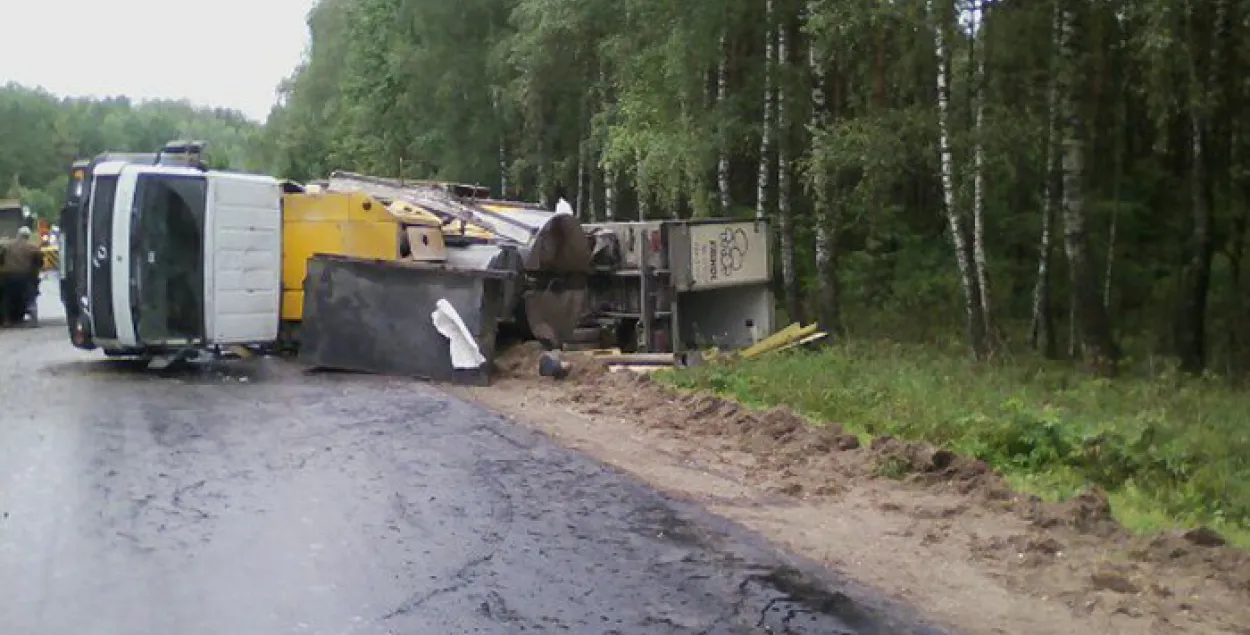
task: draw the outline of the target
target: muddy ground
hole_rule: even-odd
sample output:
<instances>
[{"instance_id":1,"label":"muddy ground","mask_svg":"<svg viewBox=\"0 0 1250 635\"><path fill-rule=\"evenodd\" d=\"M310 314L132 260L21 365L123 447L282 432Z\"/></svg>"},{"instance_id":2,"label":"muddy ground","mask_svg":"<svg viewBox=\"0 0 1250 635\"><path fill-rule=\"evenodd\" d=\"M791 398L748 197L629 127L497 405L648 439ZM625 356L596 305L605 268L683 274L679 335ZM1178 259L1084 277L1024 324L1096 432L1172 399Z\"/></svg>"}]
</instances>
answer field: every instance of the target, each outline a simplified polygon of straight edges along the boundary
<instances>
[{"instance_id":1,"label":"muddy ground","mask_svg":"<svg viewBox=\"0 0 1250 635\"><path fill-rule=\"evenodd\" d=\"M689 499L767 536L776 545L814 559L889 596L911 604L955 630L983 634L1250 633L1250 557L1206 531L1148 537L1133 536L1112 519L1106 497L1096 490L1064 504L1050 504L1012 492L1004 480L985 464L926 446L882 437L867 447L835 425L815 427L784 408L759 413L711 395L681 394L632 372L609 373L584 363L563 383L537 377L534 347L512 347L500 360L501 376L492 387L455 390L573 447L632 473L668 493Z\"/></svg>"}]
</instances>

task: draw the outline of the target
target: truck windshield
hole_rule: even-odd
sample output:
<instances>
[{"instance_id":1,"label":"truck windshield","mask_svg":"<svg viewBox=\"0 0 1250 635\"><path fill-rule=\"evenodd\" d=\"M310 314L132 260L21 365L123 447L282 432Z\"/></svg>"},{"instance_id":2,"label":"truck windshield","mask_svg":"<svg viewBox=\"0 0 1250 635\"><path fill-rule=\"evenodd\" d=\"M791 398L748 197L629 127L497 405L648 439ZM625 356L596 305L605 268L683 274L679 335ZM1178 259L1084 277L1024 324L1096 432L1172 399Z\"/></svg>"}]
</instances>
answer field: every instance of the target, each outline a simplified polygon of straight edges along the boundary
<instances>
[{"instance_id":1,"label":"truck windshield","mask_svg":"<svg viewBox=\"0 0 1250 635\"><path fill-rule=\"evenodd\" d=\"M202 339L204 335L204 266L203 241L207 200L207 184L204 176L142 175L137 182L133 212L131 246L132 279L136 292L131 295L137 336L141 342L188 341Z\"/></svg>"}]
</instances>

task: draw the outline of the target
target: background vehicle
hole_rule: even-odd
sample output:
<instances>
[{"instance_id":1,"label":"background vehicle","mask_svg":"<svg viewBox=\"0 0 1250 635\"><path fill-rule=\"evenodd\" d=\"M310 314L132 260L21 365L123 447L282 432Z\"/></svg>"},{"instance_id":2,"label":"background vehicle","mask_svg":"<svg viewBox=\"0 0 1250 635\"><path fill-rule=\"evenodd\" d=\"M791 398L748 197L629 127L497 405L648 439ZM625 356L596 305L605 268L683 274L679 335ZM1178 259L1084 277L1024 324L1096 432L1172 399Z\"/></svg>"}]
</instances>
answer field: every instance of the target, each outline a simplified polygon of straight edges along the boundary
<instances>
[{"instance_id":1,"label":"background vehicle","mask_svg":"<svg viewBox=\"0 0 1250 635\"><path fill-rule=\"evenodd\" d=\"M15 236L20 227L28 227L34 230L34 220L29 209L23 206L20 200L8 199L0 199L0 237L10 238Z\"/></svg>"}]
</instances>

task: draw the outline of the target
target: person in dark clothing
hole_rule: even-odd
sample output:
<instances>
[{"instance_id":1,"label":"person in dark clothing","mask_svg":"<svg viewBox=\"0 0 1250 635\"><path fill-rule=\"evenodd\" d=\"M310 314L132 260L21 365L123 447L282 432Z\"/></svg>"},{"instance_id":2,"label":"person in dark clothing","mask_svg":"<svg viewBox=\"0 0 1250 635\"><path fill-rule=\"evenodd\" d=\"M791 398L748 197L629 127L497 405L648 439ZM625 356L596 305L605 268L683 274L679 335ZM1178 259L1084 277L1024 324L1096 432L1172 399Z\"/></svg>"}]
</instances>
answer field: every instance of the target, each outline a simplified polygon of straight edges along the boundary
<instances>
[{"instance_id":1,"label":"person in dark clothing","mask_svg":"<svg viewBox=\"0 0 1250 635\"><path fill-rule=\"evenodd\" d=\"M16 239L9 240L0 246L0 326L13 326L21 323L38 294L40 271L42 267L42 253L30 240L31 232L29 228L24 227L19 230Z\"/></svg>"}]
</instances>

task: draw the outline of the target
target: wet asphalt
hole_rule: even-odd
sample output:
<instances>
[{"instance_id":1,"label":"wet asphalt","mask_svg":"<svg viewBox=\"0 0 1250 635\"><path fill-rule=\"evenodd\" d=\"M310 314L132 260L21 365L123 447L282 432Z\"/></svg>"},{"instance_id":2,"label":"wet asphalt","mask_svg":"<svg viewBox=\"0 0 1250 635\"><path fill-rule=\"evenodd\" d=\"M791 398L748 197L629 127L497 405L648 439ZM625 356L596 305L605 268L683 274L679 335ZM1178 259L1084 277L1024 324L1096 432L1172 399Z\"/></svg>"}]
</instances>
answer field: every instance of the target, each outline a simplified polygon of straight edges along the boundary
<instances>
[{"instance_id":1,"label":"wet asphalt","mask_svg":"<svg viewBox=\"0 0 1250 635\"><path fill-rule=\"evenodd\" d=\"M41 327L0 330L0 633L7 635L427 635L470 633L698 634L815 633L895 634L940 632L918 624L907 609L882 603L857 586L802 560L775 551L761 538L706 513L693 504L671 500L626 476L423 382L366 376L312 373L279 359L239 360L162 373L71 348L58 312L55 281L45 282Z\"/></svg>"}]
</instances>

